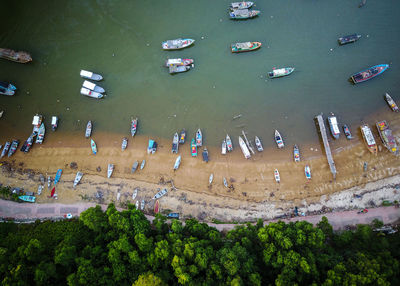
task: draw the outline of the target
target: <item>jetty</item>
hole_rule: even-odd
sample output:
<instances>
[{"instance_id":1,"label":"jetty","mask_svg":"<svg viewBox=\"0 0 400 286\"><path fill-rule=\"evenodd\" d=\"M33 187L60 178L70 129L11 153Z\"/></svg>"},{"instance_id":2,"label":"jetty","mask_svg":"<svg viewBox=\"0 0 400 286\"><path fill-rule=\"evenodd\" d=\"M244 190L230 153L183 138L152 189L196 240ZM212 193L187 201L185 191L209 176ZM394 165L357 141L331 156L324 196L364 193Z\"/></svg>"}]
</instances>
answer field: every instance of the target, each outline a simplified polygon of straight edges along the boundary
<instances>
[{"instance_id":1,"label":"jetty","mask_svg":"<svg viewBox=\"0 0 400 286\"><path fill-rule=\"evenodd\" d=\"M330 147L324 122L322 112L321 114L316 116L315 119L316 119L323 142L326 155L330 169L333 175L333 178L336 179L336 173L337 173L334 161L332 155Z\"/></svg>"}]
</instances>

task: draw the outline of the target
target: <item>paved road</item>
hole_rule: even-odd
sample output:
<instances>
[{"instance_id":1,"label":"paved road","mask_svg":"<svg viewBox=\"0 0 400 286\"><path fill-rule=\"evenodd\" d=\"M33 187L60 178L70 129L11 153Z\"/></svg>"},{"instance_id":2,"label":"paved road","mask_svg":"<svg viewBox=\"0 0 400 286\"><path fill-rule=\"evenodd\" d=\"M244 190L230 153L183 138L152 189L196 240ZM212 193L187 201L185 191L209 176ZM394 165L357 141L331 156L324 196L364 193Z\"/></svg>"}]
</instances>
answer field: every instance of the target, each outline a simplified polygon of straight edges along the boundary
<instances>
[{"instance_id":1,"label":"paved road","mask_svg":"<svg viewBox=\"0 0 400 286\"><path fill-rule=\"evenodd\" d=\"M40 204L18 203L4 200L0 200L0 217L3 218L29 219L44 218L57 218L64 217L67 213L71 213L74 217L89 208L97 205L93 203L79 203L71 205L55 203L53 204ZM357 211L348 211L334 212L321 215L317 215L301 217L297 217L289 219L281 219L282 221L289 222L293 222L301 220L307 221L315 225L317 223L321 220L322 216L326 216L335 230L344 229L346 225L367 224L371 223L374 219L378 219L384 222L385 224L392 223L400 219L400 209L391 206L389 207L382 207L371 209L366 214L357 214ZM229 230L234 228L237 224L217 224L209 223L209 225L215 227L219 230ZM151 222L154 217L150 216L146 216ZM101 205L102 209L104 210L108 207L105 205ZM274 222L279 220L273 220L264 222L267 223Z\"/></svg>"}]
</instances>

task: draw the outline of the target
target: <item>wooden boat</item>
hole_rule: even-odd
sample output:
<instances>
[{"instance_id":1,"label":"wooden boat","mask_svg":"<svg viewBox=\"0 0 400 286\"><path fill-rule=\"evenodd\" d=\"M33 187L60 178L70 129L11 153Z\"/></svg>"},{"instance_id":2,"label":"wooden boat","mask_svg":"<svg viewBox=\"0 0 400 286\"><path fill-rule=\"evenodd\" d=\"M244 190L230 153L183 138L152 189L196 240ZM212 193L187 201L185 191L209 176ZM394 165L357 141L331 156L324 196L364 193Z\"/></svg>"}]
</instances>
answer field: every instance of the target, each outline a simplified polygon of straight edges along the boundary
<instances>
[{"instance_id":1,"label":"wooden boat","mask_svg":"<svg viewBox=\"0 0 400 286\"><path fill-rule=\"evenodd\" d=\"M135 161L132 166L131 171L132 175L137 169L139 164L138 161Z\"/></svg>"},{"instance_id":2,"label":"wooden boat","mask_svg":"<svg viewBox=\"0 0 400 286\"><path fill-rule=\"evenodd\" d=\"M18 198L23 201L34 203L36 199L34 196L29 196L25 195L23 196L19 196Z\"/></svg>"},{"instance_id":3,"label":"wooden boat","mask_svg":"<svg viewBox=\"0 0 400 286\"><path fill-rule=\"evenodd\" d=\"M12 61L20 63L27 63L32 61L32 58L30 54L24 51L19 51L17 52L13 50L4 48L0 48L0 58L6 59Z\"/></svg>"},{"instance_id":4,"label":"wooden boat","mask_svg":"<svg viewBox=\"0 0 400 286\"><path fill-rule=\"evenodd\" d=\"M207 163L209 160L209 156L207 148L204 148L203 152L202 153L203 161L205 161Z\"/></svg>"},{"instance_id":5,"label":"wooden boat","mask_svg":"<svg viewBox=\"0 0 400 286\"><path fill-rule=\"evenodd\" d=\"M245 42L241 43L237 43L231 44L231 51L232 53L236 53L252 51L259 49L262 45L261 42Z\"/></svg>"},{"instance_id":6,"label":"wooden boat","mask_svg":"<svg viewBox=\"0 0 400 286\"><path fill-rule=\"evenodd\" d=\"M181 162L181 156L179 155L176 160L174 166L173 170L174 169L175 172L179 167Z\"/></svg>"},{"instance_id":7,"label":"wooden boat","mask_svg":"<svg viewBox=\"0 0 400 286\"><path fill-rule=\"evenodd\" d=\"M37 114L33 117L32 126L33 124L33 129L32 133L33 133L35 137L39 131L39 129L41 125L43 120L43 116L38 114Z\"/></svg>"},{"instance_id":8,"label":"wooden boat","mask_svg":"<svg viewBox=\"0 0 400 286\"><path fill-rule=\"evenodd\" d=\"M92 152L95 156L97 152L97 147L95 142L92 138L91 141L91 146Z\"/></svg>"},{"instance_id":9,"label":"wooden boat","mask_svg":"<svg viewBox=\"0 0 400 286\"><path fill-rule=\"evenodd\" d=\"M245 158L248 159L251 157L250 151L249 150L246 144L243 139L242 139L240 135L239 138L239 145L242 151Z\"/></svg>"},{"instance_id":10,"label":"wooden boat","mask_svg":"<svg viewBox=\"0 0 400 286\"><path fill-rule=\"evenodd\" d=\"M84 87L82 87L80 91L80 92L82 95L86 95L86 96L98 99L103 98L104 95L100 93L93 91L91 91L91 90Z\"/></svg>"},{"instance_id":11,"label":"wooden boat","mask_svg":"<svg viewBox=\"0 0 400 286\"><path fill-rule=\"evenodd\" d=\"M339 139L340 131L338 125L337 119L335 115L331 112L327 119L329 124L331 133L334 139Z\"/></svg>"},{"instance_id":12,"label":"wooden boat","mask_svg":"<svg viewBox=\"0 0 400 286\"><path fill-rule=\"evenodd\" d=\"M135 204L137 210L139 210L139 206L140 204L138 199Z\"/></svg>"},{"instance_id":13,"label":"wooden boat","mask_svg":"<svg viewBox=\"0 0 400 286\"><path fill-rule=\"evenodd\" d=\"M112 175L114 168L114 164L108 164L107 176L109 179Z\"/></svg>"},{"instance_id":14,"label":"wooden boat","mask_svg":"<svg viewBox=\"0 0 400 286\"><path fill-rule=\"evenodd\" d=\"M214 178L213 174L210 174L209 181L209 185L211 185L213 181L213 176Z\"/></svg>"},{"instance_id":15,"label":"wooden boat","mask_svg":"<svg viewBox=\"0 0 400 286\"><path fill-rule=\"evenodd\" d=\"M287 67L285 68L275 69L271 70L273 71L268 73L269 78L276 78L290 75L290 74L296 69L291 67Z\"/></svg>"},{"instance_id":16,"label":"wooden boat","mask_svg":"<svg viewBox=\"0 0 400 286\"><path fill-rule=\"evenodd\" d=\"M145 207L145 203L144 199L142 199L141 204L141 210L143 211Z\"/></svg>"},{"instance_id":17,"label":"wooden boat","mask_svg":"<svg viewBox=\"0 0 400 286\"><path fill-rule=\"evenodd\" d=\"M308 180L312 179L311 178L311 171L309 165L306 165L305 168L305 175Z\"/></svg>"},{"instance_id":18,"label":"wooden boat","mask_svg":"<svg viewBox=\"0 0 400 286\"><path fill-rule=\"evenodd\" d=\"M226 179L227 178L223 177L223 185L227 188L228 188L228 184Z\"/></svg>"},{"instance_id":19,"label":"wooden boat","mask_svg":"<svg viewBox=\"0 0 400 286\"><path fill-rule=\"evenodd\" d=\"M275 169L274 172L274 177L276 182L279 183L280 183L280 175L278 169Z\"/></svg>"},{"instance_id":20,"label":"wooden boat","mask_svg":"<svg viewBox=\"0 0 400 286\"><path fill-rule=\"evenodd\" d=\"M343 125L343 130L345 135L348 140L349 140L353 139L353 137L348 126L347 125Z\"/></svg>"},{"instance_id":21,"label":"wooden boat","mask_svg":"<svg viewBox=\"0 0 400 286\"><path fill-rule=\"evenodd\" d=\"M184 144L185 142L186 135L186 131L187 130L183 129L182 130L180 133L179 144Z\"/></svg>"},{"instance_id":22,"label":"wooden boat","mask_svg":"<svg viewBox=\"0 0 400 286\"><path fill-rule=\"evenodd\" d=\"M361 39L361 35L357 34L352 34L350 35L349 35L338 38L338 41L340 45L344 45L349 43L353 43L359 39L360 37Z\"/></svg>"},{"instance_id":23,"label":"wooden boat","mask_svg":"<svg viewBox=\"0 0 400 286\"><path fill-rule=\"evenodd\" d=\"M389 127L387 121L383 120L382 121L378 121L376 124L377 129L384 146L391 152L397 155L398 151L396 140L394 136L393 135L392 131Z\"/></svg>"},{"instance_id":24,"label":"wooden boat","mask_svg":"<svg viewBox=\"0 0 400 286\"><path fill-rule=\"evenodd\" d=\"M360 125L361 133L369 151L374 154L377 154L378 151L376 142L372 132L368 124L365 124L361 126Z\"/></svg>"},{"instance_id":25,"label":"wooden boat","mask_svg":"<svg viewBox=\"0 0 400 286\"><path fill-rule=\"evenodd\" d=\"M16 151L19 144L19 140L15 139L17 140L13 140L11 144L10 148L8 152L8 157L11 157Z\"/></svg>"},{"instance_id":26,"label":"wooden boat","mask_svg":"<svg viewBox=\"0 0 400 286\"><path fill-rule=\"evenodd\" d=\"M191 156L193 157L197 157L197 148L196 143L194 138L192 138L191 143Z\"/></svg>"},{"instance_id":27,"label":"wooden boat","mask_svg":"<svg viewBox=\"0 0 400 286\"><path fill-rule=\"evenodd\" d=\"M154 212L155 214L159 213L159 202L157 199L154 205Z\"/></svg>"},{"instance_id":28,"label":"wooden boat","mask_svg":"<svg viewBox=\"0 0 400 286\"><path fill-rule=\"evenodd\" d=\"M85 133L85 137L88 138L91 136L92 130L92 122L89 120L87 124Z\"/></svg>"},{"instance_id":29,"label":"wooden boat","mask_svg":"<svg viewBox=\"0 0 400 286\"><path fill-rule=\"evenodd\" d=\"M202 133L200 129L198 129L196 133L196 145L197 147L201 147L202 145Z\"/></svg>"},{"instance_id":30,"label":"wooden boat","mask_svg":"<svg viewBox=\"0 0 400 286\"><path fill-rule=\"evenodd\" d=\"M278 147L279 148L283 148L284 146L283 138L282 137L280 133L276 130L275 131L275 136L274 134L275 141Z\"/></svg>"},{"instance_id":31,"label":"wooden boat","mask_svg":"<svg viewBox=\"0 0 400 286\"><path fill-rule=\"evenodd\" d=\"M87 80L85 80L82 85L82 87L90 90L94 92L100 93L104 93L105 92L104 88L101 87Z\"/></svg>"},{"instance_id":32,"label":"wooden boat","mask_svg":"<svg viewBox=\"0 0 400 286\"><path fill-rule=\"evenodd\" d=\"M364 82L373 78L381 74L385 71L386 71L389 66L388 64L380 64L367 69L357 73L351 76L351 79L355 85L356 84L359 83Z\"/></svg>"},{"instance_id":33,"label":"wooden boat","mask_svg":"<svg viewBox=\"0 0 400 286\"><path fill-rule=\"evenodd\" d=\"M226 136L226 141L227 151L230 152L233 150L233 145L231 140L228 134Z\"/></svg>"},{"instance_id":34,"label":"wooden boat","mask_svg":"<svg viewBox=\"0 0 400 286\"><path fill-rule=\"evenodd\" d=\"M230 8L233 9L248 9L253 6L254 3L249 1L244 1L242 2L234 2L230 4Z\"/></svg>"},{"instance_id":35,"label":"wooden boat","mask_svg":"<svg viewBox=\"0 0 400 286\"><path fill-rule=\"evenodd\" d=\"M227 146L225 138L222 143L222 147L221 145L222 149L221 152L224 156L225 155L227 151Z\"/></svg>"},{"instance_id":36,"label":"wooden boat","mask_svg":"<svg viewBox=\"0 0 400 286\"><path fill-rule=\"evenodd\" d=\"M79 183L82 177L83 177L83 173L78 171L75 177L73 185L73 188L77 188L76 187Z\"/></svg>"},{"instance_id":37,"label":"wooden boat","mask_svg":"<svg viewBox=\"0 0 400 286\"><path fill-rule=\"evenodd\" d=\"M125 136L122 140L121 148L123 152L127 147L128 141L128 140Z\"/></svg>"},{"instance_id":38,"label":"wooden boat","mask_svg":"<svg viewBox=\"0 0 400 286\"><path fill-rule=\"evenodd\" d=\"M16 87L10 83L6 82L0 82L0 94L6 95L9 96L13 96L15 93Z\"/></svg>"},{"instance_id":39,"label":"wooden boat","mask_svg":"<svg viewBox=\"0 0 400 286\"><path fill-rule=\"evenodd\" d=\"M189 69L195 65L189 66L190 65L186 66L180 66L172 65L170 66L169 67L169 73L172 74L180 73L185 72L189 70L191 70Z\"/></svg>"},{"instance_id":40,"label":"wooden boat","mask_svg":"<svg viewBox=\"0 0 400 286\"><path fill-rule=\"evenodd\" d=\"M194 60L192 59L187 59L178 58L174 59L167 59L165 63L165 66L168 67L173 65L180 66L185 66L193 64Z\"/></svg>"},{"instance_id":41,"label":"wooden boat","mask_svg":"<svg viewBox=\"0 0 400 286\"><path fill-rule=\"evenodd\" d=\"M193 39L188 39L190 38L185 39L179 38L177 39L169 40L162 42L162 48L165 50L173 50L182 49L188 47L194 43L196 41Z\"/></svg>"},{"instance_id":42,"label":"wooden boat","mask_svg":"<svg viewBox=\"0 0 400 286\"><path fill-rule=\"evenodd\" d=\"M44 187L43 185L39 185L38 187L37 194L40 195L41 195L42 191L43 191Z\"/></svg>"},{"instance_id":43,"label":"wooden boat","mask_svg":"<svg viewBox=\"0 0 400 286\"><path fill-rule=\"evenodd\" d=\"M145 166L146 162L146 160L142 160L140 167L141 171Z\"/></svg>"},{"instance_id":44,"label":"wooden boat","mask_svg":"<svg viewBox=\"0 0 400 286\"><path fill-rule=\"evenodd\" d=\"M155 194L156 195L152 198L154 199L158 199L167 194L168 192L168 190L164 188L164 189Z\"/></svg>"},{"instance_id":45,"label":"wooden boat","mask_svg":"<svg viewBox=\"0 0 400 286\"><path fill-rule=\"evenodd\" d=\"M131 125L130 129L131 133L131 136L135 136L136 132L137 132L138 118L133 119L131 121Z\"/></svg>"},{"instance_id":46,"label":"wooden boat","mask_svg":"<svg viewBox=\"0 0 400 286\"><path fill-rule=\"evenodd\" d=\"M44 139L45 133L45 127L44 123L42 123L39 128L35 143L42 144Z\"/></svg>"},{"instance_id":47,"label":"wooden boat","mask_svg":"<svg viewBox=\"0 0 400 286\"><path fill-rule=\"evenodd\" d=\"M173 137L172 144L172 153L176 153L176 154L178 153L179 143L179 136L177 132L176 132Z\"/></svg>"},{"instance_id":48,"label":"wooden boat","mask_svg":"<svg viewBox=\"0 0 400 286\"><path fill-rule=\"evenodd\" d=\"M5 144L1 154L0 158L4 157L8 152L11 145L11 144L8 140Z\"/></svg>"},{"instance_id":49,"label":"wooden boat","mask_svg":"<svg viewBox=\"0 0 400 286\"><path fill-rule=\"evenodd\" d=\"M136 200L135 199L137 196L138 192L138 188L135 188L132 195L132 200Z\"/></svg>"},{"instance_id":50,"label":"wooden boat","mask_svg":"<svg viewBox=\"0 0 400 286\"><path fill-rule=\"evenodd\" d=\"M392 110L392 111L397 112L399 112L399 109L396 103L388 93L385 93L385 97L384 95L386 101Z\"/></svg>"},{"instance_id":51,"label":"wooden boat","mask_svg":"<svg viewBox=\"0 0 400 286\"><path fill-rule=\"evenodd\" d=\"M30 149L33 143L33 135L32 133L29 137L24 143L20 150L25 153L29 152Z\"/></svg>"},{"instance_id":52,"label":"wooden boat","mask_svg":"<svg viewBox=\"0 0 400 286\"><path fill-rule=\"evenodd\" d=\"M229 15L231 19L239 20L253 18L259 15L260 13L261 12L257 10L241 9L235 9L229 13Z\"/></svg>"},{"instance_id":53,"label":"wooden boat","mask_svg":"<svg viewBox=\"0 0 400 286\"><path fill-rule=\"evenodd\" d=\"M150 154L154 154L156 152L157 148L157 144L154 140L150 139L149 140L149 145L148 143L147 153Z\"/></svg>"},{"instance_id":54,"label":"wooden boat","mask_svg":"<svg viewBox=\"0 0 400 286\"><path fill-rule=\"evenodd\" d=\"M54 180L54 185L56 185L60 180L62 173L62 169L58 169Z\"/></svg>"},{"instance_id":55,"label":"wooden boat","mask_svg":"<svg viewBox=\"0 0 400 286\"><path fill-rule=\"evenodd\" d=\"M263 151L263 147L261 142L259 138L257 137L259 136L255 136L255 143L258 151L261 152Z\"/></svg>"},{"instance_id":56,"label":"wooden boat","mask_svg":"<svg viewBox=\"0 0 400 286\"><path fill-rule=\"evenodd\" d=\"M53 131L57 131L56 130L58 126L58 117L56 116L52 116L51 126Z\"/></svg>"},{"instance_id":57,"label":"wooden boat","mask_svg":"<svg viewBox=\"0 0 400 286\"><path fill-rule=\"evenodd\" d=\"M300 154L298 146L295 144L293 148L294 161L296 162L300 162L301 158L300 160Z\"/></svg>"},{"instance_id":58,"label":"wooden boat","mask_svg":"<svg viewBox=\"0 0 400 286\"><path fill-rule=\"evenodd\" d=\"M94 73L89 71L83 70L80 71L80 75L83 79L84 78L97 81L100 81L104 78L101 75L97 74Z\"/></svg>"}]
</instances>

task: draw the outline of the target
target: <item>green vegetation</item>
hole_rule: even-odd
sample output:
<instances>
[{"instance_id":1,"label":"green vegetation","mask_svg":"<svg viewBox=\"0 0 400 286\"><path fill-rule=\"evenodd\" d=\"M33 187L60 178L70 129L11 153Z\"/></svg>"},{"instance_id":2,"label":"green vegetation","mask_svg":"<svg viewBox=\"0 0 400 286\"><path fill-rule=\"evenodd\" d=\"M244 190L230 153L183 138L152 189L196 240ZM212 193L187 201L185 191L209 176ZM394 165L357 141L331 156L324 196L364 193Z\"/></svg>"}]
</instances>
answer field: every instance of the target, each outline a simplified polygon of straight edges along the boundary
<instances>
[{"instance_id":1,"label":"green vegetation","mask_svg":"<svg viewBox=\"0 0 400 286\"><path fill-rule=\"evenodd\" d=\"M2 199L14 201L18 202L19 201L18 196L20 195L16 194L13 194L11 188L9 187L0 187L0 198Z\"/></svg>"},{"instance_id":2,"label":"green vegetation","mask_svg":"<svg viewBox=\"0 0 400 286\"><path fill-rule=\"evenodd\" d=\"M83 213L79 219L29 224L0 223L0 275L3 285L177 285L389 285L400 285L400 237L399 232L387 236L373 232L369 226L359 225L356 231L334 232L326 217L315 227L305 221L287 224L280 222L264 226L260 220L256 225L240 226L224 235L206 224L189 218L184 225L176 219L167 225L165 217L158 215L151 225L142 213L130 205L127 211L118 212L112 203L104 213L99 207L89 209Z\"/></svg>"}]
</instances>

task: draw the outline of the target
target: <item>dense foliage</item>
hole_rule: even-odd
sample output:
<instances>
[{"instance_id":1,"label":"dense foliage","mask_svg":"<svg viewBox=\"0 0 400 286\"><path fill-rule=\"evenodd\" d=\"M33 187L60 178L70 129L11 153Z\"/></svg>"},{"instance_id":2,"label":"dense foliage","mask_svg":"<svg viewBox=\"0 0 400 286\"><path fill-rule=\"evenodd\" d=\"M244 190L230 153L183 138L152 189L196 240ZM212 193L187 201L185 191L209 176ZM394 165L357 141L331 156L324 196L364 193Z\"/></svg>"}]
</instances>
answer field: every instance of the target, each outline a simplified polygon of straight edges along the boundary
<instances>
[{"instance_id":1,"label":"dense foliage","mask_svg":"<svg viewBox=\"0 0 400 286\"><path fill-rule=\"evenodd\" d=\"M387 285L400 285L399 273L400 243L399 233L386 236L372 231L370 227L361 225L354 231L335 233L325 218L315 227L306 222L288 223L278 222L265 226L261 223L239 227L224 235L206 224L193 219L187 220L184 226L177 219L167 224L164 217L158 215L151 225L140 211L131 206L126 211L118 212L113 204L104 212L98 207L89 209L81 214L80 219L65 221L28 224L0 223L0 275L3 285L175 285Z\"/></svg>"}]
</instances>

